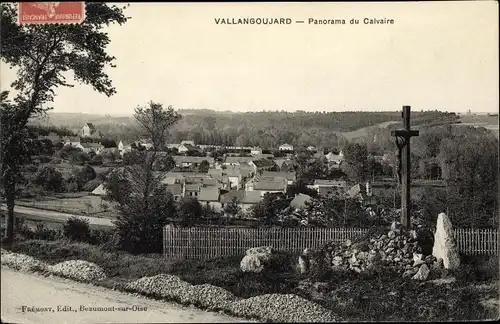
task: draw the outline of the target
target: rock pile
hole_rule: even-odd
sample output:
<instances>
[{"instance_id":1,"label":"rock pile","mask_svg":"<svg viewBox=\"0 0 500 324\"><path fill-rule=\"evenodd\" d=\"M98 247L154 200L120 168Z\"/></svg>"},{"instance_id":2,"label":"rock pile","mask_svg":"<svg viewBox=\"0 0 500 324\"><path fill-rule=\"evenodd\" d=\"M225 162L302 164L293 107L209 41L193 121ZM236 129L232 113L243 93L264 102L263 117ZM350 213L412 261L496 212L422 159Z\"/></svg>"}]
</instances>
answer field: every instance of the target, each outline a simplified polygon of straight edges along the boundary
<instances>
[{"instance_id":1,"label":"rock pile","mask_svg":"<svg viewBox=\"0 0 500 324\"><path fill-rule=\"evenodd\" d=\"M87 261L81 260L68 260L48 267L49 272L64 277L87 282L102 280L107 278L105 271L101 267L96 264Z\"/></svg>"},{"instance_id":2,"label":"rock pile","mask_svg":"<svg viewBox=\"0 0 500 324\"><path fill-rule=\"evenodd\" d=\"M144 277L130 283L125 286L125 290L133 291L152 296L162 298L172 299L180 301L180 296L191 287L190 283L183 281L177 276L165 274L161 274L151 277Z\"/></svg>"},{"instance_id":3,"label":"rock pile","mask_svg":"<svg viewBox=\"0 0 500 324\"><path fill-rule=\"evenodd\" d=\"M14 269L24 271L33 272L40 271L42 272L47 270L48 265L43 262L32 257L27 255L15 253L10 252L3 249L1 251L1 264Z\"/></svg>"},{"instance_id":4,"label":"rock pile","mask_svg":"<svg viewBox=\"0 0 500 324\"><path fill-rule=\"evenodd\" d=\"M332 322L337 319L332 312L312 302L293 294L267 294L246 299L233 303L230 310L234 315L254 318L258 318L263 321L280 322Z\"/></svg>"},{"instance_id":5,"label":"rock pile","mask_svg":"<svg viewBox=\"0 0 500 324\"><path fill-rule=\"evenodd\" d=\"M180 301L183 303L188 303L201 306L204 308L211 310L225 310L229 309L231 304L239 299L231 293L224 289L220 287L214 286L210 284L203 284L199 285L191 286L183 292L180 296Z\"/></svg>"},{"instance_id":6,"label":"rock pile","mask_svg":"<svg viewBox=\"0 0 500 324\"><path fill-rule=\"evenodd\" d=\"M354 271L358 273L369 273L377 272L383 269L390 270L403 274L403 276L415 276L425 264L428 269L437 259L431 255L425 256L422 253L422 248L419 244L417 231L403 229L398 222L393 222L389 231L375 235L369 235L354 243L349 239L340 244L333 242L326 245L323 249L326 264L329 264L333 270L344 270ZM423 268L420 274L415 279L427 277L428 273Z\"/></svg>"}]
</instances>

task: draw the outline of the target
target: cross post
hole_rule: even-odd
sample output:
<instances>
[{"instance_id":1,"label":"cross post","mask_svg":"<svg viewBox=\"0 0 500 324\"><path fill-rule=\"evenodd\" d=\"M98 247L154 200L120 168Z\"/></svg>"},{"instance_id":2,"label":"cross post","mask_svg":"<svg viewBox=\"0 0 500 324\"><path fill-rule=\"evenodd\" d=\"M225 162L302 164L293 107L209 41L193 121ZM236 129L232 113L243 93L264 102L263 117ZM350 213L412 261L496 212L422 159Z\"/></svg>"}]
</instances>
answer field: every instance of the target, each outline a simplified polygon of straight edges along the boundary
<instances>
[{"instance_id":1,"label":"cross post","mask_svg":"<svg viewBox=\"0 0 500 324\"><path fill-rule=\"evenodd\" d=\"M410 175L411 166L410 159L410 138L414 136L419 136L419 131L411 130L410 125L410 106L403 106L402 117L404 125L404 129L391 131L391 135L395 137L399 152L399 165L398 170L399 182L401 185L401 223L403 227L408 228L410 227L410 184L411 180Z\"/></svg>"}]
</instances>

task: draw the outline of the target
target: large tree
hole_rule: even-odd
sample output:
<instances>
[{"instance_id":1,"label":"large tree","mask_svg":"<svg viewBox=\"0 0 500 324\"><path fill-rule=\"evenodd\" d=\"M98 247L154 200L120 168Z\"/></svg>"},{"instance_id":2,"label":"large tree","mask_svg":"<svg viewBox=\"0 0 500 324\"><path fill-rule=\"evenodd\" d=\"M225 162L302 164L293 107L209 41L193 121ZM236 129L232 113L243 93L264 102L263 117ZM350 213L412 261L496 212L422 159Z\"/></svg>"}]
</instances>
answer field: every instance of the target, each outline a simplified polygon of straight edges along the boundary
<instances>
[{"instance_id":1,"label":"large tree","mask_svg":"<svg viewBox=\"0 0 500 324\"><path fill-rule=\"evenodd\" d=\"M344 172L348 175L350 179L358 181L364 181L367 179L368 169L368 152L366 144L358 143L349 143L345 148L345 156L344 161L341 166Z\"/></svg>"},{"instance_id":2,"label":"large tree","mask_svg":"<svg viewBox=\"0 0 500 324\"><path fill-rule=\"evenodd\" d=\"M86 6L86 20L80 24L52 24L18 25L17 20L17 9L14 3L2 3L1 24L1 60L17 70L17 78L10 87L15 94L12 103L7 101L10 92L3 92L0 115L1 127L0 139L2 155L1 166L1 182L6 198L8 211L7 220L6 243L12 243L14 236L14 211L16 188L16 178L19 173L19 165L25 151L19 148L24 147L27 120L42 114L48 110L58 87L73 87L66 79L67 73L71 71L76 81L90 85L97 91L108 96L113 95L116 91L105 71L108 66L113 67L114 57L107 54L105 50L110 40L103 27L114 23L123 24L128 19L123 13L123 8L101 2L88 2Z\"/></svg>"},{"instance_id":3,"label":"large tree","mask_svg":"<svg viewBox=\"0 0 500 324\"><path fill-rule=\"evenodd\" d=\"M168 219L176 216L175 199L162 183L165 173L169 170L168 165L160 171L155 171L155 166L159 164L161 155L158 151L163 147L169 129L182 117L174 111L172 107L164 108L161 104L150 102L148 106L136 108L134 117L138 124L138 133L142 136L152 140L153 146L151 150L133 153L132 163L124 167L123 171L114 173L105 184L105 188L108 192L106 198L117 202L120 214L115 223L117 233L120 238L120 247L128 251L145 253L160 252L162 247L161 240L163 227Z\"/></svg>"}]
</instances>

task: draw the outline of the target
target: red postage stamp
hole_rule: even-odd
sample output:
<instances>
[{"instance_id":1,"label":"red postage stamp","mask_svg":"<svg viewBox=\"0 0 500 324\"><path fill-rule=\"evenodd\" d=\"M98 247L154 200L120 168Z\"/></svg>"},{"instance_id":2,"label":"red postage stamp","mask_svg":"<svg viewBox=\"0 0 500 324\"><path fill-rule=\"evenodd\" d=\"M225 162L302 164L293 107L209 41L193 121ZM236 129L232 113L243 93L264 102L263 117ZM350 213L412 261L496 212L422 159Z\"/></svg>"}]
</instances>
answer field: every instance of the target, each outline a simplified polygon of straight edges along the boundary
<instances>
[{"instance_id":1,"label":"red postage stamp","mask_svg":"<svg viewBox=\"0 0 500 324\"><path fill-rule=\"evenodd\" d=\"M56 23L82 23L85 18L85 2L80 1L78 2L19 2L18 21L21 24L33 24Z\"/></svg>"}]
</instances>

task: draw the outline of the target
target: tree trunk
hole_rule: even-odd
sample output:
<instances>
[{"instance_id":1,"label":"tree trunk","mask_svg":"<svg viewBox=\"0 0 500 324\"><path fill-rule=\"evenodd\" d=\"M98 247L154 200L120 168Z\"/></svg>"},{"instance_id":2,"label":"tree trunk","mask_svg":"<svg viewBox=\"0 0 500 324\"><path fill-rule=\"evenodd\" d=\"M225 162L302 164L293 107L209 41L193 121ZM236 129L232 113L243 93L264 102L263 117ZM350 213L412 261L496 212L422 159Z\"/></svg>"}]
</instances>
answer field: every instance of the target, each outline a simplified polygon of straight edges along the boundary
<instances>
[{"instance_id":1,"label":"tree trunk","mask_svg":"<svg viewBox=\"0 0 500 324\"><path fill-rule=\"evenodd\" d=\"M6 235L4 243L8 245L12 244L14 240L14 227L15 217L14 213L15 199L15 186L13 182L11 175L6 175L5 191L7 207L6 230ZM7 173L11 173L8 170Z\"/></svg>"}]
</instances>

